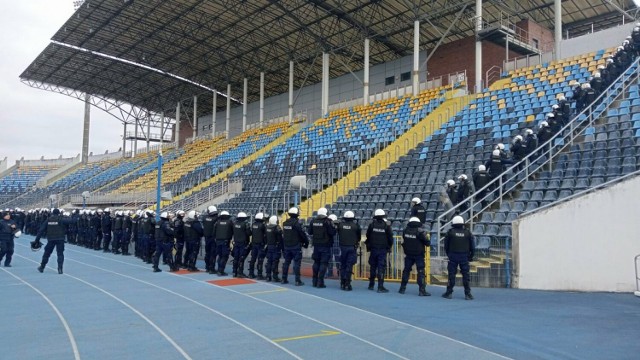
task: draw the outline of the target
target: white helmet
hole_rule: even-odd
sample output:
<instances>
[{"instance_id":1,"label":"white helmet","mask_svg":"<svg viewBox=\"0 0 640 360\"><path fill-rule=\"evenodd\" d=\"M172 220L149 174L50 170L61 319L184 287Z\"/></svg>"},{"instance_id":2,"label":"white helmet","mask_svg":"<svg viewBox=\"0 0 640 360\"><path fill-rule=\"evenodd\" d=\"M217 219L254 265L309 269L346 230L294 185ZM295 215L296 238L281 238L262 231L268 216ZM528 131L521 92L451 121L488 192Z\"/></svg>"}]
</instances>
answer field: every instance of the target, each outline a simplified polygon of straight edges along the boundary
<instances>
[{"instance_id":1,"label":"white helmet","mask_svg":"<svg viewBox=\"0 0 640 360\"><path fill-rule=\"evenodd\" d=\"M554 109L554 110L559 108L559 105L558 104L554 104L553 106L552 104L552 109Z\"/></svg>"},{"instance_id":2,"label":"white helmet","mask_svg":"<svg viewBox=\"0 0 640 360\"><path fill-rule=\"evenodd\" d=\"M322 207L318 209L317 214L319 216L327 216L328 210L326 208Z\"/></svg>"},{"instance_id":3,"label":"white helmet","mask_svg":"<svg viewBox=\"0 0 640 360\"><path fill-rule=\"evenodd\" d=\"M479 165L478 168L479 171L486 171L486 169L485 165Z\"/></svg>"},{"instance_id":4,"label":"white helmet","mask_svg":"<svg viewBox=\"0 0 640 360\"><path fill-rule=\"evenodd\" d=\"M462 175L458 176L458 179L461 180L467 180L467 175L465 174L460 174Z\"/></svg>"},{"instance_id":5,"label":"white helmet","mask_svg":"<svg viewBox=\"0 0 640 360\"><path fill-rule=\"evenodd\" d=\"M273 225L277 225L278 221L278 217L276 215L272 215L269 219L269 224Z\"/></svg>"},{"instance_id":6,"label":"white helmet","mask_svg":"<svg viewBox=\"0 0 640 360\"><path fill-rule=\"evenodd\" d=\"M548 122L544 121L543 120L540 124L540 128L547 127L549 126Z\"/></svg>"},{"instance_id":7,"label":"white helmet","mask_svg":"<svg viewBox=\"0 0 640 360\"><path fill-rule=\"evenodd\" d=\"M106 213L110 213L111 212L110 208L105 208L107 209L104 209L105 214Z\"/></svg>"},{"instance_id":8,"label":"white helmet","mask_svg":"<svg viewBox=\"0 0 640 360\"><path fill-rule=\"evenodd\" d=\"M334 214L332 214L328 216L329 219L335 222L336 221L338 220L337 216Z\"/></svg>"},{"instance_id":9,"label":"white helmet","mask_svg":"<svg viewBox=\"0 0 640 360\"><path fill-rule=\"evenodd\" d=\"M624 50L624 47L623 46L619 46L618 45L617 50L620 51Z\"/></svg>"},{"instance_id":10,"label":"white helmet","mask_svg":"<svg viewBox=\"0 0 640 360\"><path fill-rule=\"evenodd\" d=\"M454 216L452 220L452 224L456 225L460 224L464 224L464 220L462 216L458 215L456 216Z\"/></svg>"},{"instance_id":11,"label":"white helmet","mask_svg":"<svg viewBox=\"0 0 640 360\"><path fill-rule=\"evenodd\" d=\"M409 223L414 222L420 223L420 222L419 218L415 217L411 217L409 220Z\"/></svg>"},{"instance_id":12,"label":"white helmet","mask_svg":"<svg viewBox=\"0 0 640 360\"><path fill-rule=\"evenodd\" d=\"M599 72L595 72L594 75L595 78L599 78L601 77L601 73Z\"/></svg>"},{"instance_id":13,"label":"white helmet","mask_svg":"<svg viewBox=\"0 0 640 360\"><path fill-rule=\"evenodd\" d=\"M181 210L180 210L175 213L179 216L183 216L185 215L185 211Z\"/></svg>"},{"instance_id":14,"label":"white helmet","mask_svg":"<svg viewBox=\"0 0 640 360\"><path fill-rule=\"evenodd\" d=\"M230 215L228 211L222 211L220 214L220 216L228 216Z\"/></svg>"},{"instance_id":15,"label":"white helmet","mask_svg":"<svg viewBox=\"0 0 640 360\"><path fill-rule=\"evenodd\" d=\"M445 183L449 186L453 186L455 185L455 181L452 179L449 180Z\"/></svg>"},{"instance_id":16,"label":"white helmet","mask_svg":"<svg viewBox=\"0 0 640 360\"><path fill-rule=\"evenodd\" d=\"M494 150L493 149L492 155L495 156L500 156L500 150L496 150L498 149Z\"/></svg>"},{"instance_id":17,"label":"white helmet","mask_svg":"<svg viewBox=\"0 0 640 360\"><path fill-rule=\"evenodd\" d=\"M264 214L261 212L260 212L256 214L254 218L256 219L254 220L263 220L264 218Z\"/></svg>"},{"instance_id":18,"label":"white helmet","mask_svg":"<svg viewBox=\"0 0 640 360\"><path fill-rule=\"evenodd\" d=\"M607 58L609 59L606 59L606 63L609 63L607 64L612 63L614 62L614 59L611 58Z\"/></svg>"},{"instance_id":19,"label":"white helmet","mask_svg":"<svg viewBox=\"0 0 640 360\"><path fill-rule=\"evenodd\" d=\"M584 86L584 89L590 89L591 87L589 83L586 83L582 86Z\"/></svg>"},{"instance_id":20,"label":"white helmet","mask_svg":"<svg viewBox=\"0 0 640 360\"><path fill-rule=\"evenodd\" d=\"M288 214L291 215L298 215L299 213L299 211L297 207L292 207L288 210Z\"/></svg>"},{"instance_id":21,"label":"white helmet","mask_svg":"<svg viewBox=\"0 0 640 360\"><path fill-rule=\"evenodd\" d=\"M343 216L343 218L348 219L354 219L355 217L355 215L353 211L346 211Z\"/></svg>"},{"instance_id":22,"label":"white helmet","mask_svg":"<svg viewBox=\"0 0 640 360\"><path fill-rule=\"evenodd\" d=\"M601 64L602 65L598 65L597 68L598 70L602 70L605 69L605 66Z\"/></svg>"},{"instance_id":23,"label":"white helmet","mask_svg":"<svg viewBox=\"0 0 640 360\"><path fill-rule=\"evenodd\" d=\"M217 207L212 205L213 206L209 206L207 209L208 214L216 214L218 212Z\"/></svg>"},{"instance_id":24,"label":"white helmet","mask_svg":"<svg viewBox=\"0 0 640 360\"><path fill-rule=\"evenodd\" d=\"M546 116L546 118L554 118L555 116L555 114L551 113L547 113Z\"/></svg>"},{"instance_id":25,"label":"white helmet","mask_svg":"<svg viewBox=\"0 0 640 360\"><path fill-rule=\"evenodd\" d=\"M247 214L244 212L240 212L237 214L237 218L247 218Z\"/></svg>"},{"instance_id":26,"label":"white helmet","mask_svg":"<svg viewBox=\"0 0 640 360\"><path fill-rule=\"evenodd\" d=\"M380 209L376 209L374 212L374 216L377 217L384 216L386 215L384 210Z\"/></svg>"},{"instance_id":27,"label":"white helmet","mask_svg":"<svg viewBox=\"0 0 640 360\"><path fill-rule=\"evenodd\" d=\"M640 31L640 23L636 23L636 25L633 30L633 31L637 32Z\"/></svg>"},{"instance_id":28,"label":"white helmet","mask_svg":"<svg viewBox=\"0 0 640 360\"><path fill-rule=\"evenodd\" d=\"M526 130L525 128L525 133L526 135L530 135L533 134L533 130L527 128Z\"/></svg>"},{"instance_id":29,"label":"white helmet","mask_svg":"<svg viewBox=\"0 0 640 360\"><path fill-rule=\"evenodd\" d=\"M167 219L169 215L168 216L168 212L165 211L160 214L160 218L162 218Z\"/></svg>"},{"instance_id":30,"label":"white helmet","mask_svg":"<svg viewBox=\"0 0 640 360\"><path fill-rule=\"evenodd\" d=\"M497 147L499 150L503 150L505 149L505 145L503 143L499 143L498 142Z\"/></svg>"},{"instance_id":31,"label":"white helmet","mask_svg":"<svg viewBox=\"0 0 640 360\"><path fill-rule=\"evenodd\" d=\"M420 198L416 197L415 197L410 201L416 204L420 204L421 202Z\"/></svg>"},{"instance_id":32,"label":"white helmet","mask_svg":"<svg viewBox=\"0 0 640 360\"><path fill-rule=\"evenodd\" d=\"M103 210L99 208L95 211L99 214L102 214L103 212Z\"/></svg>"},{"instance_id":33,"label":"white helmet","mask_svg":"<svg viewBox=\"0 0 640 360\"><path fill-rule=\"evenodd\" d=\"M515 141L516 140L522 141L523 139L521 135L516 135L514 138L514 143Z\"/></svg>"},{"instance_id":34,"label":"white helmet","mask_svg":"<svg viewBox=\"0 0 640 360\"><path fill-rule=\"evenodd\" d=\"M187 218L192 220L196 218L196 211L194 210L192 210L188 212L187 217Z\"/></svg>"},{"instance_id":35,"label":"white helmet","mask_svg":"<svg viewBox=\"0 0 640 360\"><path fill-rule=\"evenodd\" d=\"M135 214L138 216L140 216L142 214L142 210L136 210Z\"/></svg>"},{"instance_id":36,"label":"white helmet","mask_svg":"<svg viewBox=\"0 0 640 360\"><path fill-rule=\"evenodd\" d=\"M560 101L565 101L566 99L566 97L562 94L560 94L557 99Z\"/></svg>"}]
</instances>

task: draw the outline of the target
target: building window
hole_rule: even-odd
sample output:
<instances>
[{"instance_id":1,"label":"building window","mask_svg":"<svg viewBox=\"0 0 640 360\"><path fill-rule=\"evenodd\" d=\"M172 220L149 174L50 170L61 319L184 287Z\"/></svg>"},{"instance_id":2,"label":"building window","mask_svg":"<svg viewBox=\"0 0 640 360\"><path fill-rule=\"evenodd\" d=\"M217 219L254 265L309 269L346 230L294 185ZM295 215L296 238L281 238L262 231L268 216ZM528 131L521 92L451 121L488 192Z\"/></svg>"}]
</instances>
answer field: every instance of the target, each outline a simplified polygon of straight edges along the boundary
<instances>
[{"instance_id":1,"label":"building window","mask_svg":"<svg viewBox=\"0 0 640 360\"><path fill-rule=\"evenodd\" d=\"M534 48L539 49L539 40L534 38L532 38L532 41Z\"/></svg>"},{"instance_id":2,"label":"building window","mask_svg":"<svg viewBox=\"0 0 640 360\"><path fill-rule=\"evenodd\" d=\"M385 86L392 85L395 83L395 77L393 76L389 76L391 77L386 77L385 80Z\"/></svg>"},{"instance_id":3,"label":"building window","mask_svg":"<svg viewBox=\"0 0 640 360\"><path fill-rule=\"evenodd\" d=\"M400 79L402 83L402 81L407 81L411 79L411 73L409 72L403 72L405 73L401 73Z\"/></svg>"}]
</instances>

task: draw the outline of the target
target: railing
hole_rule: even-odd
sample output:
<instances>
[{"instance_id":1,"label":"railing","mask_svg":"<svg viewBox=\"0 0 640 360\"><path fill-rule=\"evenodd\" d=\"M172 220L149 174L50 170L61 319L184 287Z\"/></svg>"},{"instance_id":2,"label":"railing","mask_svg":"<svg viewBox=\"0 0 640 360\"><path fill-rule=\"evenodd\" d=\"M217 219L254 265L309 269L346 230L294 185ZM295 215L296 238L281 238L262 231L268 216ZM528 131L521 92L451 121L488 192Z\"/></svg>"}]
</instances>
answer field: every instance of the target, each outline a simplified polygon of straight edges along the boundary
<instances>
[{"instance_id":1,"label":"railing","mask_svg":"<svg viewBox=\"0 0 640 360\"><path fill-rule=\"evenodd\" d=\"M515 170L511 175L507 175L507 171L489 182L486 186L476 190L471 196L439 215L437 219L437 255L441 257L441 250L440 235L443 229L450 225L452 216L457 213L473 226L474 217L486 210L496 203L502 204L503 196L515 189L519 185L527 180L530 175L541 170L546 166L551 169L553 158L573 144L577 136L581 135L588 127L593 125L608 107L601 101L605 100L610 104L624 93L629 86L640 78L639 57L631 66L590 104L577 115L557 133L518 163L513 165L509 170ZM469 208L461 212L461 207L468 203ZM480 204L480 209L476 210L476 204ZM523 166L522 170L517 170L519 166Z\"/></svg>"},{"instance_id":2,"label":"railing","mask_svg":"<svg viewBox=\"0 0 640 360\"><path fill-rule=\"evenodd\" d=\"M635 295L639 297L640 297L640 282L639 269L638 271L640 260L640 254L634 257L636 258L634 259L635 263L635 267L636 283L636 288Z\"/></svg>"},{"instance_id":3,"label":"railing","mask_svg":"<svg viewBox=\"0 0 640 360\"><path fill-rule=\"evenodd\" d=\"M136 192L120 194L100 193L93 193L85 200L81 194L74 194L70 195L70 202L75 205L84 203L93 205L116 204L142 203L143 202L155 201L156 197L155 191L147 191L145 192Z\"/></svg>"},{"instance_id":4,"label":"railing","mask_svg":"<svg viewBox=\"0 0 640 360\"><path fill-rule=\"evenodd\" d=\"M164 210L194 209L219 197L227 193L232 192L236 193L241 191L242 187L242 179L238 178L233 179L225 179L210 186L185 198L173 203L170 205L164 208Z\"/></svg>"},{"instance_id":5,"label":"railing","mask_svg":"<svg viewBox=\"0 0 640 360\"><path fill-rule=\"evenodd\" d=\"M484 86L488 87L489 86L495 81L500 79L502 74L502 68L496 65L494 65L486 71L485 76L485 82Z\"/></svg>"},{"instance_id":6,"label":"railing","mask_svg":"<svg viewBox=\"0 0 640 360\"><path fill-rule=\"evenodd\" d=\"M512 71L517 69L540 65L546 62L550 62L554 60L554 52L543 52L545 53L528 55L510 59L509 61L503 60L503 68L505 72Z\"/></svg>"}]
</instances>

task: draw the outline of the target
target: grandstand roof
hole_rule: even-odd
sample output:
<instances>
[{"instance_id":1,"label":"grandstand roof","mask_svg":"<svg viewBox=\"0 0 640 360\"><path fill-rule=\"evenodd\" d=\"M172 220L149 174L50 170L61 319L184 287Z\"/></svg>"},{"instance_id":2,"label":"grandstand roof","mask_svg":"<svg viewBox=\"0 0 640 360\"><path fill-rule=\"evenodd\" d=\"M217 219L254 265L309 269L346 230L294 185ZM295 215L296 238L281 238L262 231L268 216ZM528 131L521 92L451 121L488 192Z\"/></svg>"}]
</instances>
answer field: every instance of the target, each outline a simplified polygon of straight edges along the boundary
<instances>
[{"instance_id":1,"label":"grandstand roof","mask_svg":"<svg viewBox=\"0 0 640 360\"><path fill-rule=\"evenodd\" d=\"M320 54L325 50L332 54L331 78L363 68L363 38L371 39L371 65L378 64L411 54L413 21L418 17L421 21L421 50L433 48L446 32L445 43L473 35L474 0L383 0L375 1L353 0L256 0L248 1L226 0L183 0L177 1L91 0L84 3L53 37L54 41L128 60L164 71L224 92L228 82L232 85L233 94L241 94L243 78L248 78L251 84L257 84L261 70L266 74L265 96L270 96L288 92L288 60L297 61L295 87L320 82L322 69ZM146 106L155 111L174 109L176 101L203 91L196 86L182 84L174 78L124 64L50 45L21 76L62 86L76 87ZM605 1L562 0L564 29L574 34L593 28L605 27L622 21L622 14ZM553 28L553 0L484 0L484 21L491 24L508 15L512 23L528 17L545 27ZM249 86L249 102L257 100L259 95L258 86ZM631 0L614 0L623 9L636 9ZM207 96L199 107L211 110L211 98ZM224 101L218 101L219 108L224 108ZM459 21L452 25L461 10Z\"/></svg>"}]
</instances>

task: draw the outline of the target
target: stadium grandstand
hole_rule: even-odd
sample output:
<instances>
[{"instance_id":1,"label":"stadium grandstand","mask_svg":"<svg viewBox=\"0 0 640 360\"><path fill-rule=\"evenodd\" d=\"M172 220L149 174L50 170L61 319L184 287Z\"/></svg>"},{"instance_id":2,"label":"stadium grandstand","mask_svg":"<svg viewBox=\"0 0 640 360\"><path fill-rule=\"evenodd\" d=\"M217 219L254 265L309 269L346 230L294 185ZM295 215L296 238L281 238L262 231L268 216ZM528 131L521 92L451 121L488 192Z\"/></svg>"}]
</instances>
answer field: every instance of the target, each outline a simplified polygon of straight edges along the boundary
<instances>
[{"instance_id":1,"label":"stadium grandstand","mask_svg":"<svg viewBox=\"0 0 640 360\"><path fill-rule=\"evenodd\" d=\"M18 78L27 86L75 98L85 103L83 145L77 158L0 160L0 206L24 232L0 241L0 254L6 255L10 238L14 264L0 269L0 286L15 294L1 298L0 308L15 309L1 318L19 330L6 335L8 351L20 358L241 358L430 358L637 358L640 314L640 226L633 216L640 194L640 10L636 1L532 0L229 1L84 0ZM88 152L92 106L108 113L122 126L122 149L97 155ZM63 275L61 257L66 242L64 277L51 277L38 245L53 219L66 224L56 270ZM285 229L281 248L269 243L270 229ZM28 333L45 339L31 347L20 334ZM36 315L31 320L20 315L19 306L29 306ZM170 273L155 274L166 264ZM363 231L349 232L355 222Z\"/></svg>"}]
</instances>

